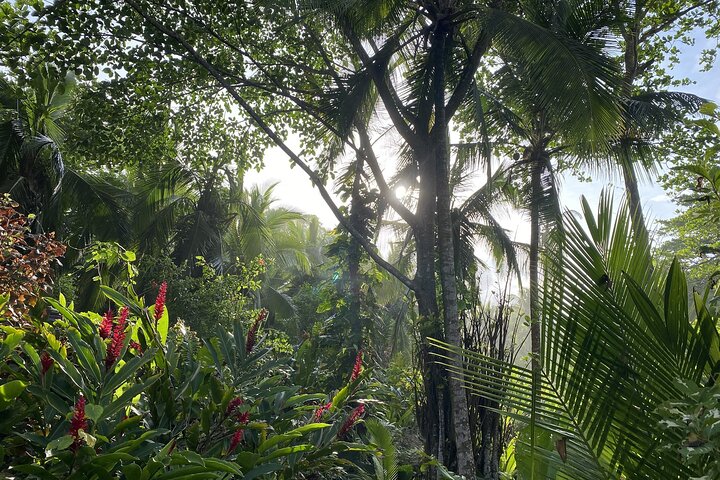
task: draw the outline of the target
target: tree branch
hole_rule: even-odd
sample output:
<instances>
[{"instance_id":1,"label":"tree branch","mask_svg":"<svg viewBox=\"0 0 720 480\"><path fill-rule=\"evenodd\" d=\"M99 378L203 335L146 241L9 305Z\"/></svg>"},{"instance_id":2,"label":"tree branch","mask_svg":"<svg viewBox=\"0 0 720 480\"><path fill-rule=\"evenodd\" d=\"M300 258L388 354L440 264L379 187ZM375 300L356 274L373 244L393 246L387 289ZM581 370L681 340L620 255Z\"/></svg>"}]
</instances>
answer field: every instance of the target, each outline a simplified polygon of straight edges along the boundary
<instances>
[{"instance_id":1,"label":"tree branch","mask_svg":"<svg viewBox=\"0 0 720 480\"><path fill-rule=\"evenodd\" d=\"M142 9L140 5L134 0L125 0L140 16L157 30L178 42L192 57L198 64L209 72L225 89L241 107L282 151L308 175L339 222L362 246L371 258L380 266L409 288L415 290L416 286L414 281L410 279L393 265L381 257L370 242L353 227L334 202L318 174L296 154L292 151L282 139L240 95L218 70L201 55L177 32L162 24L155 18Z\"/></svg>"},{"instance_id":2,"label":"tree branch","mask_svg":"<svg viewBox=\"0 0 720 480\"><path fill-rule=\"evenodd\" d=\"M362 150L365 154L365 159L372 172L373 176L378 187L387 200L390 205L410 227L415 228L417 221L416 215L407 208L394 194L387 183L380 168L379 163L375 154L366 128L361 125L356 125L360 140Z\"/></svg>"},{"instance_id":3,"label":"tree branch","mask_svg":"<svg viewBox=\"0 0 720 480\"><path fill-rule=\"evenodd\" d=\"M372 60L362 45L359 38L350 33L346 33L346 36L351 43L353 48L363 64L363 67L367 69L372 77L384 106L396 129L411 148L417 149L422 147L415 133L405 120L404 115L400 112L401 103L392 87L386 80L384 69L377 68L381 65L377 60L376 55Z\"/></svg>"},{"instance_id":4,"label":"tree branch","mask_svg":"<svg viewBox=\"0 0 720 480\"><path fill-rule=\"evenodd\" d=\"M669 16L659 24L640 34L639 44L647 40L647 39L671 26L678 19L696 9L715 2L717 0L706 0L694 5L692 5L684 9L680 10L674 14Z\"/></svg>"},{"instance_id":5,"label":"tree branch","mask_svg":"<svg viewBox=\"0 0 720 480\"><path fill-rule=\"evenodd\" d=\"M451 96L445 108L447 118L451 119L467 95L471 86L476 72L479 66L481 58L488 50L490 46L490 37L484 28L479 34L475 45L468 59L468 63L461 75L460 79Z\"/></svg>"}]
</instances>

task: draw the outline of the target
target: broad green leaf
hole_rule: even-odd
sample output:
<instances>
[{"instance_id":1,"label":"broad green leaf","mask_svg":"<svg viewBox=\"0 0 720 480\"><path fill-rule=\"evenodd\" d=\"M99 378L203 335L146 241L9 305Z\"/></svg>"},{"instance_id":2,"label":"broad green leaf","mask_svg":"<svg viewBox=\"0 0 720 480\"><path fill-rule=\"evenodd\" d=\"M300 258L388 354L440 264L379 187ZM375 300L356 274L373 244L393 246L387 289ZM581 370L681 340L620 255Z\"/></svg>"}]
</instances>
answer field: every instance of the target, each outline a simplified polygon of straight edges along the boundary
<instances>
[{"instance_id":1,"label":"broad green leaf","mask_svg":"<svg viewBox=\"0 0 720 480\"><path fill-rule=\"evenodd\" d=\"M86 416L95 422L102 418L102 415L104 410L101 405L91 404L86 404L85 410L86 412Z\"/></svg>"},{"instance_id":2,"label":"broad green leaf","mask_svg":"<svg viewBox=\"0 0 720 480\"><path fill-rule=\"evenodd\" d=\"M169 313L166 305L163 310L163 314L156 322L156 327L158 334L160 338L161 344L165 344L167 340L167 335L169 327ZM154 319L155 317L155 306L153 305L148 308L151 317Z\"/></svg>"},{"instance_id":3,"label":"broad green leaf","mask_svg":"<svg viewBox=\"0 0 720 480\"><path fill-rule=\"evenodd\" d=\"M257 467L251 470L244 475L243 480L253 480L259 477L267 474L273 472L281 470L285 467L281 464L277 463L269 463Z\"/></svg>"},{"instance_id":4,"label":"broad green leaf","mask_svg":"<svg viewBox=\"0 0 720 480\"><path fill-rule=\"evenodd\" d=\"M13 380L0 386L0 407L4 408L12 403L25 389L29 384L25 382L20 380Z\"/></svg>"},{"instance_id":5,"label":"broad green leaf","mask_svg":"<svg viewBox=\"0 0 720 480\"><path fill-rule=\"evenodd\" d=\"M128 306L133 314L137 316L142 316L142 309L136 303L132 301L127 297L119 292L105 285L101 285L100 288L104 295L115 303L119 307Z\"/></svg>"},{"instance_id":6,"label":"broad green leaf","mask_svg":"<svg viewBox=\"0 0 720 480\"><path fill-rule=\"evenodd\" d=\"M52 452L60 451L64 450L68 448L72 445L74 441L74 437L70 435L64 435L49 442L46 448L46 453L47 451L49 455Z\"/></svg>"},{"instance_id":7,"label":"broad green leaf","mask_svg":"<svg viewBox=\"0 0 720 480\"><path fill-rule=\"evenodd\" d=\"M124 408L127 408L132 402L132 398L146 390L160 378L163 374L157 374L157 375L149 377L145 382L133 385L126 390L115 400L106 407L104 414L106 418L113 415Z\"/></svg>"},{"instance_id":8,"label":"broad green leaf","mask_svg":"<svg viewBox=\"0 0 720 480\"><path fill-rule=\"evenodd\" d=\"M297 453L308 451L312 449L314 445L306 444L300 444L300 445L285 447L276 450L261 459L261 462L265 463L266 462L280 457L287 456Z\"/></svg>"}]
</instances>

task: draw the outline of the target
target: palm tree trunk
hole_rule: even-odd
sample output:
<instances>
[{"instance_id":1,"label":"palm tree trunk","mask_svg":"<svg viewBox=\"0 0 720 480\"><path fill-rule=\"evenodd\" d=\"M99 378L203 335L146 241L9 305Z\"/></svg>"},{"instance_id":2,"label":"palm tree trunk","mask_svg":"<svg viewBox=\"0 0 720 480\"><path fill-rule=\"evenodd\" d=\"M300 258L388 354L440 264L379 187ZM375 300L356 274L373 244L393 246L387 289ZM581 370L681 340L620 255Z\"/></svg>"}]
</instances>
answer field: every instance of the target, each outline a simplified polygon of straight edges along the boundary
<instances>
[{"instance_id":1,"label":"palm tree trunk","mask_svg":"<svg viewBox=\"0 0 720 480\"><path fill-rule=\"evenodd\" d=\"M440 414L443 410L441 403L442 398L440 381L443 377L439 367L431 355L431 348L426 340L428 337L441 338L441 331L438 324L439 312L436 294L435 261L435 232L436 176L434 160L427 151L417 153L415 160L419 167L420 181L417 209L418 222L413 229L416 245L416 272L415 279L416 287L414 291L418 306L420 343L418 347L419 362L423 378L424 402L418 402L416 415L421 434L424 440L425 452L437 458L441 457L441 439L445 438L440 432ZM428 469L427 479L435 478L433 469Z\"/></svg>"},{"instance_id":2,"label":"palm tree trunk","mask_svg":"<svg viewBox=\"0 0 720 480\"><path fill-rule=\"evenodd\" d=\"M626 120L620 146L620 165L623 173L623 177L630 210L632 226L636 236L640 239L648 239L649 237L642 208L634 162L628 136L629 127ZM625 42L623 83L621 92L623 98L629 98L632 94L633 85L638 73L638 39L640 32L641 22L644 15L641 5L635 5L634 22L623 36Z\"/></svg>"},{"instance_id":3,"label":"palm tree trunk","mask_svg":"<svg viewBox=\"0 0 720 480\"><path fill-rule=\"evenodd\" d=\"M457 291L451 210L450 171L450 158L447 120L445 116L445 97L444 58L445 44L448 33L439 28L434 40L438 44L435 49L438 54L438 61L434 64L435 80L435 123L433 130L436 142L435 149L438 171L436 187L437 193L438 242L444 318L445 339L450 345L462 347L461 334L458 311ZM463 387L463 379L448 374L450 394L452 422L457 458L457 472L469 479L475 478L475 464L471 431L469 427L469 412L466 393ZM453 353L450 360L459 371L462 367L461 355Z\"/></svg>"},{"instance_id":4,"label":"palm tree trunk","mask_svg":"<svg viewBox=\"0 0 720 480\"><path fill-rule=\"evenodd\" d=\"M530 327L532 366L533 375L539 375L540 370L541 338L539 294L539 260L540 238L540 204L542 193L542 174L543 166L540 155L533 151L530 155L531 169L531 213L530 217L531 223L529 258Z\"/></svg>"},{"instance_id":5,"label":"palm tree trunk","mask_svg":"<svg viewBox=\"0 0 720 480\"><path fill-rule=\"evenodd\" d=\"M632 226L636 237L642 241L649 239L649 234L646 225L641 202L641 197L639 191L638 183L630 153L627 151L625 146L621 146L623 159L621 163L624 181L630 212Z\"/></svg>"}]
</instances>

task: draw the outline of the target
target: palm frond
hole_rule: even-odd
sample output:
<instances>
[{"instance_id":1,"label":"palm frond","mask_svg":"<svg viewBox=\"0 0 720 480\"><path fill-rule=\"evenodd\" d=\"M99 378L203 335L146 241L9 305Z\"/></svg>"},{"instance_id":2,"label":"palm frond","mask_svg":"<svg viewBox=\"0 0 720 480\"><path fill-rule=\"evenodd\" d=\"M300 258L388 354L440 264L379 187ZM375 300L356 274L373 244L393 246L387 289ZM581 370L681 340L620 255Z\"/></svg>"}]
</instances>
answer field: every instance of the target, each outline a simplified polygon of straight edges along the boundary
<instances>
[{"instance_id":1,"label":"palm frond","mask_svg":"<svg viewBox=\"0 0 720 480\"><path fill-rule=\"evenodd\" d=\"M658 433L659 415L655 409L664 402L681 395L675 383L678 378L704 380L718 364L720 353L707 346L718 340L717 331L707 315L699 315L700 323L690 324L687 306L686 280L676 261L662 277L647 259L647 241L634 237L626 205L622 206L619 216L613 219L612 202L604 195L597 218L585 207L586 226L569 212L564 215L564 234L554 237L555 245L546 251L546 272L542 297L542 368L537 381L528 369L435 341L442 350L459 352L466 359L463 369L452 368L448 353L439 357L456 375L462 373L471 394L499 402L499 412L529 426L529 432L517 439L535 464L546 464L549 468L534 478L594 479L601 478L654 479L660 471L666 478L687 478L694 473L679 458L662 451Z\"/></svg>"},{"instance_id":2,"label":"palm frond","mask_svg":"<svg viewBox=\"0 0 720 480\"><path fill-rule=\"evenodd\" d=\"M492 10L488 13L486 22L491 31L495 47L503 58L518 71L522 79L528 102L537 111L549 112L556 125L562 125L564 135L576 143L596 149L608 144L608 140L620 134L620 108L615 96L616 89L619 84L619 72L615 64L599 50L598 46L571 37L567 32L557 31L498 10Z\"/></svg>"}]
</instances>

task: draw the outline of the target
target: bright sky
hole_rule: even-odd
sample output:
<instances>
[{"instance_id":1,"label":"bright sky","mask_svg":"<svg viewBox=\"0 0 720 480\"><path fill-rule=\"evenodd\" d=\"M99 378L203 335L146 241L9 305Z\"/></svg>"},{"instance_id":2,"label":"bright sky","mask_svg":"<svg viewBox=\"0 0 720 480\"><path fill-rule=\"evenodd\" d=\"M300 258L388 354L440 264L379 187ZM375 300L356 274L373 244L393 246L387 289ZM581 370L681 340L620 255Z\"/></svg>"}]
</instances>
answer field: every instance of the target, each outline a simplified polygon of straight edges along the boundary
<instances>
[{"instance_id":1,"label":"bright sky","mask_svg":"<svg viewBox=\"0 0 720 480\"><path fill-rule=\"evenodd\" d=\"M277 148L273 148L265 155L265 168L260 172L251 171L246 174L245 180L248 185L257 184L266 185L270 183L279 182L274 192L280 204L303 212L317 215L325 227L333 229L338 223L334 216L310 181L299 168L291 169L289 159ZM710 72L700 72L699 59L701 50L711 46L711 41L704 38L697 38L695 46L683 48L679 64L673 71L674 76L678 78L688 77L696 83L678 90L694 94L720 103L720 65L716 64ZM592 206L596 205L602 188L611 188L615 190L615 197L618 202L623 195L622 178L611 179L595 178L593 182L580 182L573 178L567 177L561 183L561 200L564 206L571 209L578 209L580 195L585 195ZM671 217L677 208L670 200L659 185L645 183L640 189L647 218L652 221ZM520 215L513 214L503 222L506 228L520 241L526 241L529 235L529 222ZM392 152L384 152L390 157Z\"/></svg>"}]
</instances>

